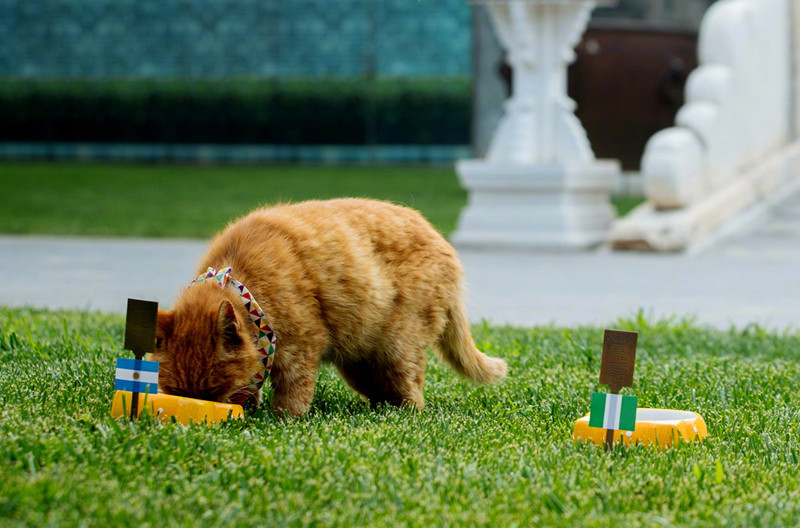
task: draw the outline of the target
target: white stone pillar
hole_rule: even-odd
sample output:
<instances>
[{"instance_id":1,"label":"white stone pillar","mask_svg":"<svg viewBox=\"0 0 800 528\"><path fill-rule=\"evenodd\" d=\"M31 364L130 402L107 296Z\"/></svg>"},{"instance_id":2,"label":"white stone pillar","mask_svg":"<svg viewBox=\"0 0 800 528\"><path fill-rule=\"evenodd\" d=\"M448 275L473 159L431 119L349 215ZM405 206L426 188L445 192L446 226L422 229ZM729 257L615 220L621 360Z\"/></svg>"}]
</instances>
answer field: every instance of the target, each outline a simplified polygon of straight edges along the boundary
<instances>
[{"instance_id":1,"label":"white stone pillar","mask_svg":"<svg viewBox=\"0 0 800 528\"><path fill-rule=\"evenodd\" d=\"M579 41L596 2L588 0L487 0L486 4L496 31L513 69L513 94L505 104L505 113L494 136L485 159L466 160L456 163L461 184L469 191L469 200L460 217L453 241L458 247L575 249L589 247L605 241L609 224L615 215L609 197L620 170L617 161L596 161L584 131L574 113L574 102L567 95L567 66L576 58L573 48Z\"/></svg>"}]
</instances>

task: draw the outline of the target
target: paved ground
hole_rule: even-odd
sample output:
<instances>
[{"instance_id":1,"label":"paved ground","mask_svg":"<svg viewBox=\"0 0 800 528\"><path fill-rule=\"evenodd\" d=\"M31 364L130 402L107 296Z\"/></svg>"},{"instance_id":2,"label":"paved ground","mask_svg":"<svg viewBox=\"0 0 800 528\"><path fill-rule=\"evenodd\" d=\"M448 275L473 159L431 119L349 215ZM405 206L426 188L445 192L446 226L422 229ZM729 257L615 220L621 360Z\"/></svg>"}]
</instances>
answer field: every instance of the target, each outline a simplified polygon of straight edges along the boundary
<instances>
[{"instance_id":1,"label":"paved ground","mask_svg":"<svg viewBox=\"0 0 800 528\"><path fill-rule=\"evenodd\" d=\"M647 316L693 318L699 323L726 329L733 325L741 327L754 323L773 329L800 329L800 187L794 185L752 209L724 227L716 237L684 254L656 254L601 251L566 255L528 254L505 255L471 254L463 255L471 290L470 311L472 319L519 325L552 323L558 325L609 324L621 317L633 317L642 309Z\"/></svg>"},{"instance_id":2,"label":"paved ground","mask_svg":"<svg viewBox=\"0 0 800 528\"><path fill-rule=\"evenodd\" d=\"M169 305L181 287L193 279L195 266L206 245L204 241L136 239L110 239L10 236L0 236L0 258L12 267L0 289L0 305L60 308L73 308L124 313L128 297L156 300L163 305Z\"/></svg>"},{"instance_id":3,"label":"paved ground","mask_svg":"<svg viewBox=\"0 0 800 528\"><path fill-rule=\"evenodd\" d=\"M640 309L653 316L694 317L698 322L723 328L757 323L770 328L800 328L800 193L795 192L753 212L731 229L727 237L694 254L651 254L598 252L565 254L462 252L469 288L469 308L471 320L516 325L572 325L587 324L610 325L620 317L634 316ZM133 240L0 236L0 256L8 267L0 293L0 305L72 308L124 312L128 296L156 300L164 306L170 305L178 291L194 277L195 266L206 245L203 241L169 240Z\"/></svg>"}]
</instances>

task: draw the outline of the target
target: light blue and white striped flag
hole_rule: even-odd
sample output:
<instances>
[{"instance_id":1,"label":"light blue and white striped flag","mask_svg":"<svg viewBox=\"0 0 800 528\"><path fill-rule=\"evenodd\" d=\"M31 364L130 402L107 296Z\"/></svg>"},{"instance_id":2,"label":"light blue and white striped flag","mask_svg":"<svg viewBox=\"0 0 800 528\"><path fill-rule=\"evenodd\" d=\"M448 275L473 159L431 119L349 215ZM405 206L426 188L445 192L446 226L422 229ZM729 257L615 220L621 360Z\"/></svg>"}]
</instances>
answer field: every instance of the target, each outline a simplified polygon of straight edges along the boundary
<instances>
[{"instance_id":1,"label":"light blue and white striped flag","mask_svg":"<svg viewBox=\"0 0 800 528\"><path fill-rule=\"evenodd\" d=\"M132 392L147 393L154 394L158 392L158 375L159 363L154 361L149 361L125 358L117 358L115 381L115 390L122 390Z\"/></svg>"},{"instance_id":2,"label":"light blue and white striped flag","mask_svg":"<svg viewBox=\"0 0 800 528\"><path fill-rule=\"evenodd\" d=\"M590 427L595 427L607 429L618 430L634 431L635 429L638 398L634 396L627 396L616 394L593 393L590 410L590 419L589 423Z\"/></svg>"}]
</instances>

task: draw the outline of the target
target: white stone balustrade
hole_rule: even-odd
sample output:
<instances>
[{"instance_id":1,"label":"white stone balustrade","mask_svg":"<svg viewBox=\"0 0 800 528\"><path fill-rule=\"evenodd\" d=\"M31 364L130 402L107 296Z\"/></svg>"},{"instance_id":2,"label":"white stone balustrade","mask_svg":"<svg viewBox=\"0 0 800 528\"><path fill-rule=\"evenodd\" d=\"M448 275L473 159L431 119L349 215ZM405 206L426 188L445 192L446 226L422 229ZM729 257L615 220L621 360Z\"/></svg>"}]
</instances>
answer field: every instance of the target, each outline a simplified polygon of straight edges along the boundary
<instances>
[{"instance_id":1,"label":"white stone balustrade","mask_svg":"<svg viewBox=\"0 0 800 528\"><path fill-rule=\"evenodd\" d=\"M611 239L614 247L677 250L687 248L759 199L764 197L789 180L800 178L798 144L792 121L799 94L792 75L793 61L797 60L797 42L792 40L798 7L789 0L720 0L709 8L701 24L698 47L699 67L689 75L685 92L686 103L676 115L676 126L659 132L648 141L642 161L647 203L613 225Z\"/></svg>"},{"instance_id":2,"label":"white stone balustrade","mask_svg":"<svg viewBox=\"0 0 800 528\"><path fill-rule=\"evenodd\" d=\"M505 105L505 113L492 140L485 159L460 161L456 166L461 183L469 192L469 200L459 219L457 229L452 238L457 247L526 248L568 249L588 247L606 241L608 227L615 214L608 198L620 168L615 161L596 161L585 133L574 113L574 103L567 95L566 66L576 58L573 48L579 41L596 2L587 0L486 0L486 4L496 32L513 69L512 95Z\"/></svg>"}]
</instances>

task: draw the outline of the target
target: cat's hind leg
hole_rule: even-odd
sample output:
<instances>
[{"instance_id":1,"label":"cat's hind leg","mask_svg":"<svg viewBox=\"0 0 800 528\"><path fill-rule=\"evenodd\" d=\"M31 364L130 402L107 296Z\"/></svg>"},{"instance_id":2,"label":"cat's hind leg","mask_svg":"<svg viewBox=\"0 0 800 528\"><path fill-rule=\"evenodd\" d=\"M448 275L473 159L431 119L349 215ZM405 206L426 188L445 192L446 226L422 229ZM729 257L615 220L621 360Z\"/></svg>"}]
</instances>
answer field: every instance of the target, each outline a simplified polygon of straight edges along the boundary
<instances>
[{"instance_id":1,"label":"cat's hind leg","mask_svg":"<svg viewBox=\"0 0 800 528\"><path fill-rule=\"evenodd\" d=\"M410 406L421 410L424 406L423 387L425 363L426 358L424 350L417 354L408 354L400 360L393 360L385 358L379 358L362 359L336 364L342 376L349 385L367 398L373 408L383 403L387 403L397 407Z\"/></svg>"}]
</instances>

